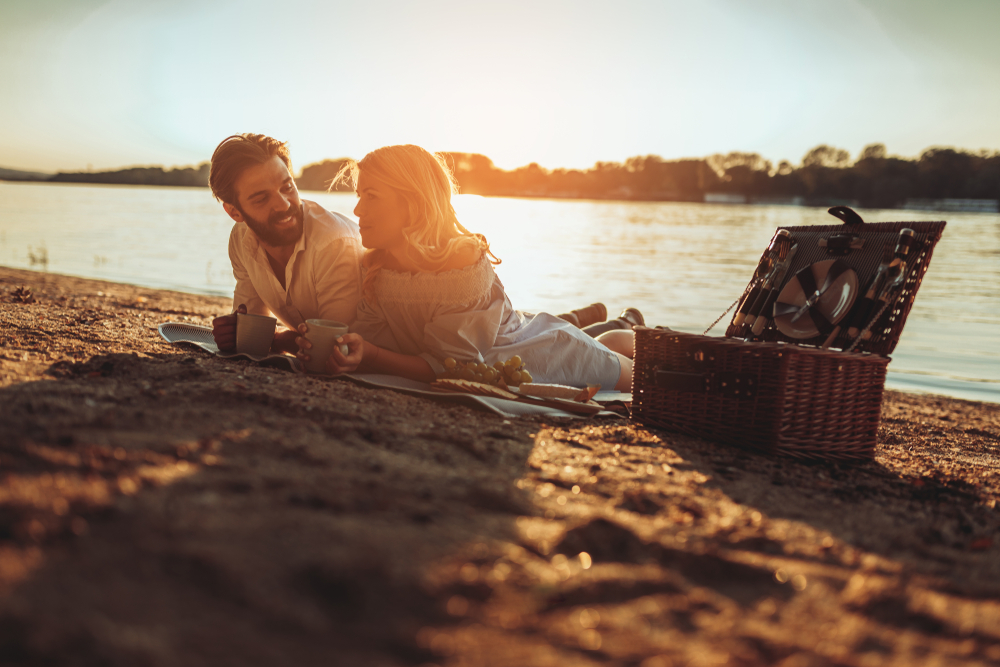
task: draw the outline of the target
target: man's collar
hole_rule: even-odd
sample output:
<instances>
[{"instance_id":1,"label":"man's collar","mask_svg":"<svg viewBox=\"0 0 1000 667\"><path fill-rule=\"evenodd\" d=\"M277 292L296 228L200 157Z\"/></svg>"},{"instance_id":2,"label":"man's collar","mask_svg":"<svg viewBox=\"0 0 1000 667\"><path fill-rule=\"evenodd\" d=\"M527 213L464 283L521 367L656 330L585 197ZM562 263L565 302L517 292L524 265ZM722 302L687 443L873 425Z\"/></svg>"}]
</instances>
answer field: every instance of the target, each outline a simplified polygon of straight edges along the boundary
<instances>
[{"instance_id":1,"label":"man's collar","mask_svg":"<svg viewBox=\"0 0 1000 667\"><path fill-rule=\"evenodd\" d=\"M290 263L294 262L295 258L299 253L304 251L306 247L307 227L305 204L303 201L300 205L302 214L302 232L294 247L292 254L289 260Z\"/></svg>"},{"instance_id":2,"label":"man's collar","mask_svg":"<svg viewBox=\"0 0 1000 667\"><path fill-rule=\"evenodd\" d=\"M256 254L260 247L260 243L258 238L256 235L245 222L240 222L245 226L246 230L243 235L242 240L243 246L246 251L252 255Z\"/></svg>"}]
</instances>

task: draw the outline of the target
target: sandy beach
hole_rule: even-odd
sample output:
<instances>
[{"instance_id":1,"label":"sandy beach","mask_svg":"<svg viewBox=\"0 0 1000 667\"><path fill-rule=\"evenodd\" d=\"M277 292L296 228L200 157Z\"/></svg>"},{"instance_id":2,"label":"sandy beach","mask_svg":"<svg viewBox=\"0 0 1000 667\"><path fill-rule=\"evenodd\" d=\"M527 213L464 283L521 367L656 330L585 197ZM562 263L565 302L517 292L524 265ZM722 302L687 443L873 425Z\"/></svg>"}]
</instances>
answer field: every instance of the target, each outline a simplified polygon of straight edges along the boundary
<instances>
[{"instance_id":1,"label":"sandy beach","mask_svg":"<svg viewBox=\"0 0 1000 667\"><path fill-rule=\"evenodd\" d=\"M616 419L579 420L540 418L517 420L341 381L293 374L162 342L155 329L164 320L205 324L231 307L228 300L0 267L0 663L7 665L441 665L610 665L658 667L677 665L984 665L1000 663L1000 424L998 405L887 391L875 462L851 466L778 460Z\"/></svg>"}]
</instances>

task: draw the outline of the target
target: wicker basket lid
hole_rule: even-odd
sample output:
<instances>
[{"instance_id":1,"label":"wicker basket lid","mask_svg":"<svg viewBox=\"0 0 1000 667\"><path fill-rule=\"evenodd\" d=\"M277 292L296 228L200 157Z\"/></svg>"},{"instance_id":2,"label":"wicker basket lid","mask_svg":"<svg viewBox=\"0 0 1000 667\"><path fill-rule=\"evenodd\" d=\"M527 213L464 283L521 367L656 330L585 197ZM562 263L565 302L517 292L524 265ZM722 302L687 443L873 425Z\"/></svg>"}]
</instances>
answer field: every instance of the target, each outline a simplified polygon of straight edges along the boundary
<instances>
[{"instance_id":1,"label":"wicker basket lid","mask_svg":"<svg viewBox=\"0 0 1000 667\"><path fill-rule=\"evenodd\" d=\"M775 298L790 282L820 274L807 268L816 265L829 270L837 259L837 271L851 270L855 277L858 292L847 311L828 327L823 321L826 317L820 309L809 313L810 321L817 322L816 335L810 338L792 337L770 322L755 336L750 326L731 323L726 330L726 337L817 346L827 344L830 348L888 356L896 346L935 247L946 225L944 221L867 223L854 211L847 207L833 207L828 212L842 220L843 224L787 227L796 250L779 283L772 286ZM782 328L798 336L809 333L807 326L787 326L787 304L778 308L779 316L786 315ZM743 300L750 296L758 282L755 278L744 291ZM901 260L889 265L902 244ZM877 288L874 299L866 299L874 284ZM872 325L864 338L860 334L868 323ZM769 320L775 311L769 308L765 314ZM817 291L824 285L807 285ZM853 331L851 325L865 321ZM766 249L761 261L769 256Z\"/></svg>"}]
</instances>

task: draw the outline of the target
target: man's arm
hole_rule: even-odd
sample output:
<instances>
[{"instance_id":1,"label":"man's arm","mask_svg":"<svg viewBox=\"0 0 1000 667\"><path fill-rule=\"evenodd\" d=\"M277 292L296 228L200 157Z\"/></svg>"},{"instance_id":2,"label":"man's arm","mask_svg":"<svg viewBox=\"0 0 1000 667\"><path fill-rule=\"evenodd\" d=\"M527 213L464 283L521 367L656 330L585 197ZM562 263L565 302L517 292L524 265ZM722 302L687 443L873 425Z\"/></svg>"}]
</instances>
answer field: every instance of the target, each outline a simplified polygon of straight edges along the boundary
<instances>
[{"instance_id":1,"label":"man's arm","mask_svg":"<svg viewBox=\"0 0 1000 667\"><path fill-rule=\"evenodd\" d=\"M313 286L316 296L319 318L338 321L350 325L355 322L357 315L357 308L361 293L360 261L362 249L359 241L351 236L332 241L316 255L313 261ZM272 348L276 352L296 353L299 349L296 339L298 333L293 329L276 333Z\"/></svg>"},{"instance_id":2,"label":"man's arm","mask_svg":"<svg viewBox=\"0 0 1000 667\"><path fill-rule=\"evenodd\" d=\"M363 251L359 240L353 237L346 237L331 242L315 259L314 271L319 317L352 324L357 316L357 307L361 297L361 255Z\"/></svg>"},{"instance_id":3,"label":"man's arm","mask_svg":"<svg viewBox=\"0 0 1000 667\"><path fill-rule=\"evenodd\" d=\"M232 314L215 318L213 322L213 337L220 350L225 351L235 349L236 341L237 312L261 314L270 314L266 306L255 290L241 259L237 244L242 243L236 227L234 227L229 244L229 254L236 283L233 300L233 310Z\"/></svg>"},{"instance_id":4,"label":"man's arm","mask_svg":"<svg viewBox=\"0 0 1000 667\"><path fill-rule=\"evenodd\" d=\"M272 315L267 306L259 295L253 284L235 244L241 242L234 234L230 241L229 253L236 285L234 289L233 306L234 312L241 304L246 306L248 314Z\"/></svg>"}]
</instances>

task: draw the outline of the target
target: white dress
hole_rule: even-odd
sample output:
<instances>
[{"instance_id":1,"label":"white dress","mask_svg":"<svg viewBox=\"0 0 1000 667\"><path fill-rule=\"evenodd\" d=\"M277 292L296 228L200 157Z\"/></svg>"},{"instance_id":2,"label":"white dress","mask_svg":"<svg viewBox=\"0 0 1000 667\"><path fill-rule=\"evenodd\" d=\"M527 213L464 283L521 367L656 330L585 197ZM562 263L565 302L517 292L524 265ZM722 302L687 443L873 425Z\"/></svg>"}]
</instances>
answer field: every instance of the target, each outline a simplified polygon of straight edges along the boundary
<instances>
[{"instance_id":1,"label":"white dress","mask_svg":"<svg viewBox=\"0 0 1000 667\"><path fill-rule=\"evenodd\" d=\"M487 256L483 256L478 262L462 269L437 273L408 273L381 269L374 282L375 301L362 296L352 331L378 346L403 354L419 356L427 361L438 375L444 371L443 361L449 357L461 362L482 361L490 365L518 354L535 382L563 384L580 387L595 383L608 390L614 389L620 374L620 361L615 353L571 324L547 313L530 314L514 310Z\"/></svg>"}]
</instances>

